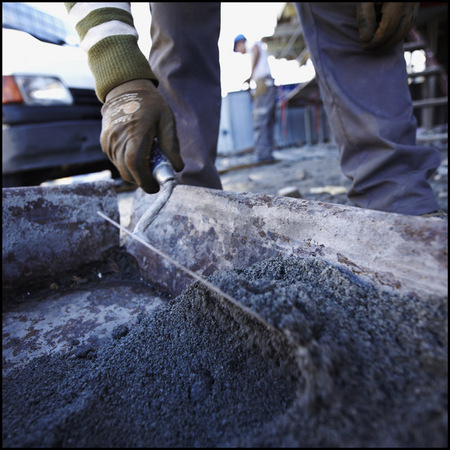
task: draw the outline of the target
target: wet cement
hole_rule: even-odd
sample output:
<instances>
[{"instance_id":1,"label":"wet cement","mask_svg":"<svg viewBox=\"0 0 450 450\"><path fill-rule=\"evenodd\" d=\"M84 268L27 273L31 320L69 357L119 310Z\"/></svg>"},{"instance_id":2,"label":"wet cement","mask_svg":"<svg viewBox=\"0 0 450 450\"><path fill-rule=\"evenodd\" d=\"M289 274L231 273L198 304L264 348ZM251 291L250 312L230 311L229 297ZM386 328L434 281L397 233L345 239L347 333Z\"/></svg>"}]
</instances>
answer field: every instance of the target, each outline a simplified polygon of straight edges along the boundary
<instances>
[{"instance_id":1,"label":"wet cement","mask_svg":"<svg viewBox=\"0 0 450 450\"><path fill-rule=\"evenodd\" d=\"M215 273L209 280L256 312L282 332L276 333L263 329L246 316L230 308L196 283L152 313L140 315L137 320L118 326L111 334L110 340L98 347L81 344L71 352L37 358L24 367L8 374L3 381L3 447L10 447L290 447L398 447L441 447L447 445L447 299L435 298L424 300L393 295L365 284L355 277L319 260L280 257L258 263L246 269Z\"/></svg>"}]
</instances>

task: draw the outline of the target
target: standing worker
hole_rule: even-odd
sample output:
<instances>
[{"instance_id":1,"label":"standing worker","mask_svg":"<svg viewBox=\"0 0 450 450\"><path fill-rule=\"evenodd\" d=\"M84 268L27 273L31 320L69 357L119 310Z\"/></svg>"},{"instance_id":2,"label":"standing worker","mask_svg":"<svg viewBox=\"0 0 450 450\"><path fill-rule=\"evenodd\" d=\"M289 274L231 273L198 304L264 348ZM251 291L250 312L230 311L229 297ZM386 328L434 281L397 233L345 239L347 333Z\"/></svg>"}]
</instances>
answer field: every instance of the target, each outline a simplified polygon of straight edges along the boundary
<instances>
[{"instance_id":1,"label":"standing worker","mask_svg":"<svg viewBox=\"0 0 450 450\"><path fill-rule=\"evenodd\" d=\"M124 180L135 183L148 193L157 192L159 188L150 171L149 164L152 140L158 138L161 149L179 174L178 183L221 189L220 179L214 164L217 152L221 100L218 40L220 31L220 3L151 3L152 23L152 47L149 60L140 52L129 3L65 3L74 22L96 82L96 94L104 104L101 139L102 149L116 166ZM359 207L404 214L419 215L434 213L439 207L428 180L440 164L440 153L434 148L416 145L416 126L408 83L402 41L412 26L418 3L313 3L296 3L305 38L315 67L321 93L332 131L340 152L341 169L354 182L347 196Z\"/></svg>"},{"instance_id":2,"label":"standing worker","mask_svg":"<svg viewBox=\"0 0 450 450\"><path fill-rule=\"evenodd\" d=\"M240 34L234 39L234 51L242 54L251 53L251 75L247 81L254 80L257 85L252 95L253 105L253 109L252 113L254 134L254 149L256 157L256 162L269 162L274 161L273 155L274 139L274 132L277 92L268 62L268 55L264 44L260 41L256 42L252 47L247 47L247 40L244 35Z\"/></svg>"}]
</instances>

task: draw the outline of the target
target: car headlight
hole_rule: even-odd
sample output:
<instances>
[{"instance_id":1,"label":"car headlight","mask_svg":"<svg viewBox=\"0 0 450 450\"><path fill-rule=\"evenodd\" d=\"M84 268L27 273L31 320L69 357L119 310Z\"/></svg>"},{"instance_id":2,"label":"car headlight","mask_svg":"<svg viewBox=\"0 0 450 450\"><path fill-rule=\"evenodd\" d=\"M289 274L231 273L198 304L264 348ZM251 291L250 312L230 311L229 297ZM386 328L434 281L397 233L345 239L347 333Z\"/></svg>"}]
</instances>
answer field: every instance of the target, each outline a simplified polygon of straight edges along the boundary
<instances>
[{"instance_id":1,"label":"car headlight","mask_svg":"<svg viewBox=\"0 0 450 450\"><path fill-rule=\"evenodd\" d=\"M3 76L3 90L2 103L24 103L32 105L55 105L60 104L69 105L73 104L73 98L68 88L63 84L61 80L56 77L47 76L17 75L12 76Z\"/></svg>"}]
</instances>

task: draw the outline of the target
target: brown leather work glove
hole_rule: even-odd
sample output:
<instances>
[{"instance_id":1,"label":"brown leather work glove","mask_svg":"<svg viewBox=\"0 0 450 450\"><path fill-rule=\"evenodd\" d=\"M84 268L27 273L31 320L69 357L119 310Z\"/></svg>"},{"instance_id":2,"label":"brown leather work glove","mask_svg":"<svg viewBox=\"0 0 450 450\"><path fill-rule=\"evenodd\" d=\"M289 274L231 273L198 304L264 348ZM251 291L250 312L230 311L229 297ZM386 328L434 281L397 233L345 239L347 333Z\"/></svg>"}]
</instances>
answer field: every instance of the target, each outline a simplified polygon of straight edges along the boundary
<instances>
[{"instance_id":1,"label":"brown leather work glove","mask_svg":"<svg viewBox=\"0 0 450 450\"><path fill-rule=\"evenodd\" d=\"M418 11L419 6L419 2L356 2L357 22L362 46L365 50L380 49L389 47L403 40L406 36L412 27Z\"/></svg>"},{"instance_id":2,"label":"brown leather work glove","mask_svg":"<svg viewBox=\"0 0 450 450\"><path fill-rule=\"evenodd\" d=\"M136 184L148 193L155 193L159 191L159 185L152 175L150 167L150 154L154 138L157 137L160 148L178 173L185 167L180 154L174 116L170 108L151 81L144 79L130 81L118 86L107 94L102 110L102 129L100 140L103 151L116 166L122 178L126 181Z\"/></svg>"}]
</instances>

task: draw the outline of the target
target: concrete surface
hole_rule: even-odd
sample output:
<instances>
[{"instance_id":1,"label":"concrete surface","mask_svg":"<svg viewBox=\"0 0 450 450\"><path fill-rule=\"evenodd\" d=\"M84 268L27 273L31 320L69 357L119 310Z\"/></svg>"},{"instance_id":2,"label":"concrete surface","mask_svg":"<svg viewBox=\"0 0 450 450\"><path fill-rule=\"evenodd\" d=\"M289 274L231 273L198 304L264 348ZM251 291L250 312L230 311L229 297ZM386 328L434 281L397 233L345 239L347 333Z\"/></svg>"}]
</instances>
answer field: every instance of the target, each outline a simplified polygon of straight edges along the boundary
<instances>
[{"instance_id":1,"label":"concrete surface","mask_svg":"<svg viewBox=\"0 0 450 450\"><path fill-rule=\"evenodd\" d=\"M136 281L124 280L99 280L108 276L99 271L100 278L97 282L74 284L72 289L62 289L54 282L52 289L44 290L38 296L34 293L19 303L15 297L15 306L3 305L2 332L2 373L4 377L14 368L22 367L39 356L58 353L66 353L73 350L82 351L93 347L97 347L110 338L111 334L118 326L125 325L141 314L151 314L154 309L160 306L162 301L151 288ZM4 303L11 301L4 298Z\"/></svg>"},{"instance_id":2,"label":"concrete surface","mask_svg":"<svg viewBox=\"0 0 450 450\"><path fill-rule=\"evenodd\" d=\"M408 293L424 298L430 295L447 296L447 270L448 222L444 220L392 214L335 204L257 194L227 192L187 186L177 186L169 201L145 234L150 243L193 271L205 276L224 269L246 267L258 261L283 254L299 257L313 256L346 269L378 286L382 286L395 292ZM128 252L136 258L145 275L171 293L177 295L192 281L189 277L127 236L124 241ZM152 203L155 197L138 190L135 194L131 228Z\"/></svg>"},{"instance_id":3,"label":"concrete surface","mask_svg":"<svg viewBox=\"0 0 450 450\"><path fill-rule=\"evenodd\" d=\"M110 181L62 186L12 188L2 189L3 198L2 209L2 267L3 289L15 289L19 286L52 276L102 258L102 254L108 250L119 245L119 236L96 213L97 209L119 220L119 213L116 194Z\"/></svg>"}]
</instances>

